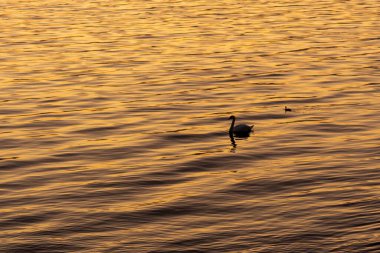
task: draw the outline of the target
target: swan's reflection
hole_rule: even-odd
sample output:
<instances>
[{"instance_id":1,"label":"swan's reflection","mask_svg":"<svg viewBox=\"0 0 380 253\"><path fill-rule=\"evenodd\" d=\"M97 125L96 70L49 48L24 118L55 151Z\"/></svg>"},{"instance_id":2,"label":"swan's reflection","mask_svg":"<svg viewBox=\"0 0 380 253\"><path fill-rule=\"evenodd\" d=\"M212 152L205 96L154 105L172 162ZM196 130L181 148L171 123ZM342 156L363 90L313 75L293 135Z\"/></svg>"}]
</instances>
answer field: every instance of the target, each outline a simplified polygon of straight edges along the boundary
<instances>
[{"instance_id":1,"label":"swan's reflection","mask_svg":"<svg viewBox=\"0 0 380 253\"><path fill-rule=\"evenodd\" d=\"M249 139L247 138L249 137L239 137L232 134L229 134L231 145L231 147L230 152L235 153L238 145L237 144L236 140L240 141L245 140ZM234 138L236 137L237 139Z\"/></svg>"},{"instance_id":2,"label":"swan's reflection","mask_svg":"<svg viewBox=\"0 0 380 253\"><path fill-rule=\"evenodd\" d=\"M235 153L236 151L237 143L236 145L235 139L233 135L234 134L229 133L231 134L229 134L232 147L230 150L230 152Z\"/></svg>"}]
</instances>

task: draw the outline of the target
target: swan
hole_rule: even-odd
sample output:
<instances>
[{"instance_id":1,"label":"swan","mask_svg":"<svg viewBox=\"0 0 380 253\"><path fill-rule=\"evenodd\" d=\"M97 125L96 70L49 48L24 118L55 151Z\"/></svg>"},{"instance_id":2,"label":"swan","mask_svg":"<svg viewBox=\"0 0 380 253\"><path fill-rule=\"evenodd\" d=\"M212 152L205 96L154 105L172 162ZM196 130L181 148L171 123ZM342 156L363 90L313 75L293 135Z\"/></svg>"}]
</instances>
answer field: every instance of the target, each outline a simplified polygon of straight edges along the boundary
<instances>
[{"instance_id":1,"label":"swan","mask_svg":"<svg viewBox=\"0 0 380 253\"><path fill-rule=\"evenodd\" d=\"M254 125L250 126L249 126L245 124L241 124L236 126L234 126L236 118L236 117L232 115L232 116L229 117L229 120L232 120L231 125L229 131L230 136L236 135L234 136L239 137L248 137L249 135L253 130Z\"/></svg>"},{"instance_id":2,"label":"swan","mask_svg":"<svg viewBox=\"0 0 380 253\"><path fill-rule=\"evenodd\" d=\"M286 107L288 106L285 106L284 111L287 112L291 112L292 110L293 109Z\"/></svg>"}]
</instances>

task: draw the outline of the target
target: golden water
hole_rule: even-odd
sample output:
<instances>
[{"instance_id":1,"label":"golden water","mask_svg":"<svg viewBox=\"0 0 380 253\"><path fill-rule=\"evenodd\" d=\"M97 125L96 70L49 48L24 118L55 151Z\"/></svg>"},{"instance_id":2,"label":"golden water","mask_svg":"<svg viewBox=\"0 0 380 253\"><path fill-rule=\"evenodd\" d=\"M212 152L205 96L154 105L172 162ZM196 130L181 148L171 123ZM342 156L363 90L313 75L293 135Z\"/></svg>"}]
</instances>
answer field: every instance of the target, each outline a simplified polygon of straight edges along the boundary
<instances>
[{"instance_id":1,"label":"golden water","mask_svg":"<svg viewBox=\"0 0 380 253\"><path fill-rule=\"evenodd\" d=\"M21 1L0 1L0 139L0 252L330 252L380 252L380 103L380 13L380 2L376 0L268 1L201 0L183 1L119 1ZM233 146L227 132L231 113L238 117L238 122L255 123L255 133L246 139L236 139ZM284 105L293 108L292 112L283 112Z\"/></svg>"}]
</instances>

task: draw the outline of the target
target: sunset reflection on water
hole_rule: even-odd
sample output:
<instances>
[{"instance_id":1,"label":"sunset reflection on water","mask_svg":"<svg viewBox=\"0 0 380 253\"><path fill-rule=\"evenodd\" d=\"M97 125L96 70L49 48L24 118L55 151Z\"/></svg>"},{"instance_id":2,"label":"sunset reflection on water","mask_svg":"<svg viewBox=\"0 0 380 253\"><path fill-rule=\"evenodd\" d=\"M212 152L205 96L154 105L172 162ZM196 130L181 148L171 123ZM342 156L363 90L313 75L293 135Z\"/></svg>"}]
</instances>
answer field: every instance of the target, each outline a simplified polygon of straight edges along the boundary
<instances>
[{"instance_id":1,"label":"sunset reflection on water","mask_svg":"<svg viewBox=\"0 0 380 253\"><path fill-rule=\"evenodd\" d=\"M44 1L0 2L2 24L0 36L0 89L0 211L0 252L184 252L192 250L199 252L377 252L380 227L380 177L378 172L380 124L379 106L379 19L380 2L376 1L256 1L112 1ZM236 115L240 123L255 124L255 132L248 138L229 138L230 115ZM285 105L293 109L284 113Z\"/></svg>"}]
</instances>

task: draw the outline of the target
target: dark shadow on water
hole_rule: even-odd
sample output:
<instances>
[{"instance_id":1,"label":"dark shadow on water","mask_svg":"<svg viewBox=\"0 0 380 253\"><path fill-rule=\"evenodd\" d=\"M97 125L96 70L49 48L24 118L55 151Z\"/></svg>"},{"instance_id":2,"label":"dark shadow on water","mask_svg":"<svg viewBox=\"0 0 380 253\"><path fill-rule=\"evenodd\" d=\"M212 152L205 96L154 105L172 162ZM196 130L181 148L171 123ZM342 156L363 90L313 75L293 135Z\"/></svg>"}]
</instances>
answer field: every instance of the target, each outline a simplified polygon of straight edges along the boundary
<instances>
[{"instance_id":1,"label":"dark shadow on water","mask_svg":"<svg viewBox=\"0 0 380 253\"><path fill-rule=\"evenodd\" d=\"M232 149L231 147L230 152L235 153L236 151L237 143L236 145L235 139L233 135L233 134L230 133L229 135L231 143Z\"/></svg>"},{"instance_id":2,"label":"dark shadow on water","mask_svg":"<svg viewBox=\"0 0 380 253\"><path fill-rule=\"evenodd\" d=\"M230 133L229 134L230 139L231 143L231 147L232 146L230 150L230 152L235 153L237 148L237 145L236 140L247 140L250 135L240 136L236 136Z\"/></svg>"}]
</instances>

